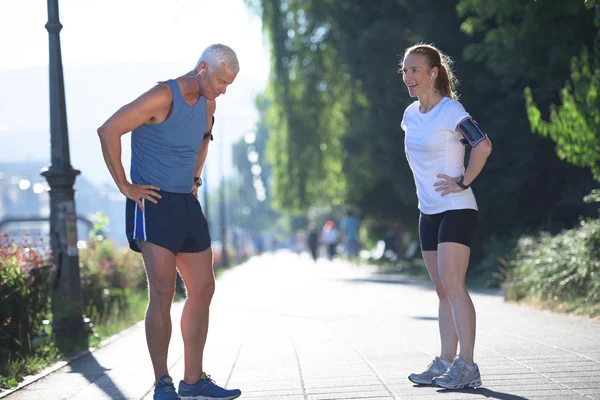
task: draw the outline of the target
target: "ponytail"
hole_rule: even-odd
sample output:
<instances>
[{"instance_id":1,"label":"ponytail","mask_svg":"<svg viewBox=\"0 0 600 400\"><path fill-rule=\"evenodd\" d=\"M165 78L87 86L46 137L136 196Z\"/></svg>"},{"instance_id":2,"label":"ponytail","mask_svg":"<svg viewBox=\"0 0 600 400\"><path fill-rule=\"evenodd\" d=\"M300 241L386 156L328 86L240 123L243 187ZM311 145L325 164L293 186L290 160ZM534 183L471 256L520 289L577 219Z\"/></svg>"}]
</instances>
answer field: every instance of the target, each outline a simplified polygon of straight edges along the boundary
<instances>
[{"instance_id":1,"label":"ponytail","mask_svg":"<svg viewBox=\"0 0 600 400\"><path fill-rule=\"evenodd\" d=\"M432 45L422 44L417 44L417 45L407 48L404 54L404 59L411 54L419 54L425 56L427 60L427 63L430 68L437 67L439 71L433 87L443 96L449 97L456 100L458 96L454 89L458 85L458 81L454 75L452 69L453 62L449 57Z\"/></svg>"}]
</instances>

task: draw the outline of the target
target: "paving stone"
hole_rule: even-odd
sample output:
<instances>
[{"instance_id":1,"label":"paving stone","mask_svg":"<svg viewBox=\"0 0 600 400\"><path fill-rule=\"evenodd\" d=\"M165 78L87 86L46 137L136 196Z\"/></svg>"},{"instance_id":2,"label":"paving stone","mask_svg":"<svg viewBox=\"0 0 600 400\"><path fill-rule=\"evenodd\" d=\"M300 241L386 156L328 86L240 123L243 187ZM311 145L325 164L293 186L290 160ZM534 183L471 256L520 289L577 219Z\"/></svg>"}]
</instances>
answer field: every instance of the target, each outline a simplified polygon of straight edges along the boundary
<instances>
[{"instance_id":1,"label":"paving stone","mask_svg":"<svg viewBox=\"0 0 600 400\"><path fill-rule=\"evenodd\" d=\"M281 252L257 257L220 275L211 311L210 328L204 358L205 369L218 384L243 389L242 398L268 400L381 399L576 399L600 399L600 321L557 314L505 303L499 291L477 291L472 293L478 320L475 356L481 370L484 386L480 388L450 391L430 386L417 386L406 380L409 373L423 371L439 350L439 335L437 331L437 298L430 282L394 274L382 274L368 266L353 266L339 260L311 262L308 256ZM138 324L120 335L107 345L8 395L0 395L10 400L47 399L152 399L153 374L146 346L143 324ZM184 372L182 343L178 324L182 303L173 306L173 331L169 354L170 372L177 384Z\"/></svg>"}]
</instances>

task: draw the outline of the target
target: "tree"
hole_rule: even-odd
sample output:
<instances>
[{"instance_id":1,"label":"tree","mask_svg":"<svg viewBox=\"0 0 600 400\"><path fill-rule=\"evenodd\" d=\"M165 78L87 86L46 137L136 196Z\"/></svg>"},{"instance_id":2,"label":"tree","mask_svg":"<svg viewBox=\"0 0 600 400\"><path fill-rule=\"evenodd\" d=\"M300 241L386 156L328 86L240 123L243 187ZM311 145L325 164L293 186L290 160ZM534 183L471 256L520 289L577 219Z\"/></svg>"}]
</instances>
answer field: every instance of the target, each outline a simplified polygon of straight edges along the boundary
<instances>
[{"instance_id":1,"label":"tree","mask_svg":"<svg viewBox=\"0 0 600 400\"><path fill-rule=\"evenodd\" d=\"M556 152L560 158L578 166L590 168L596 181L600 181L600 97L599 93L600 83L600 48L598 47L600 34L599 29L592 55L589 54L588 49L584 47L579 57L573 57L571 64L571 80L567 82L565 87L561 92L562 104L558 107L554 104L550 106L550 121L545 121L542 117L542 113L534 103L533 96L530 88L525 89L528 118L533 131L544 137L550 137L556 144ZM600 29L600 5L595 5L596 26Z\"/></svg>"}]
</instances>

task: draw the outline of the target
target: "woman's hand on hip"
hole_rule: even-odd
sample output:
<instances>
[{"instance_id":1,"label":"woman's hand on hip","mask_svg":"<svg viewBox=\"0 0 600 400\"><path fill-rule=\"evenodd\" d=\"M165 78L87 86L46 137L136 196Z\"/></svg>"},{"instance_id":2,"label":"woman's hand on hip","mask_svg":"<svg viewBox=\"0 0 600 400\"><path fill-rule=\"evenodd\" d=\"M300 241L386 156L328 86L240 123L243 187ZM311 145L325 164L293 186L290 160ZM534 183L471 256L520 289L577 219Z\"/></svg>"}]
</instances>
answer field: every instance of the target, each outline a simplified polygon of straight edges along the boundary
<instances>
[{"instance_id":1,"label":"woman's hand on hip","mask_svg":"<svg viewBox=\"0 0 600 400\"><path fill-rule=\"evenodd\" d=\"M450 193L456 193L464 191L457 183L458 178L451 177L447 175L443 174L439 174L435 177L442 179L435 182L434 185L436 187L435 191L440 192L443 197Z\"/></svg>"}]
</instances>

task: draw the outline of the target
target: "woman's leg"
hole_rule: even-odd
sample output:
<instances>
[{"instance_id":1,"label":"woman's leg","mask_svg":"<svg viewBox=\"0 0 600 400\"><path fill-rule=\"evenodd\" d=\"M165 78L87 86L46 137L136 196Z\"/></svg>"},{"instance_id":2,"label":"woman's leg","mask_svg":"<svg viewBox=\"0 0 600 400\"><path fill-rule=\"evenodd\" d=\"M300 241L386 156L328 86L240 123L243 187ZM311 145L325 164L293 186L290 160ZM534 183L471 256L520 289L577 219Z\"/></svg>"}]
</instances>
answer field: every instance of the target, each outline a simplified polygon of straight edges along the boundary
<instances>
[{"instance_id":1,"label":"woman's leg","mask_svg":"<svg viewBox=\"0 0 600 400\"><path fill-rule=\"evenodd\" d=\"M439 300L438 321L441 344L440 358L451 363L456 354L458 339L451 306L447 295L442 284L438 271L438 251L422 251L425 264L435 288Z\"/></svg>"},{"instance_id":2,"label":"woman's leg","mask_svg":"<svg viewBox=\"0 0 600 400\"><path fill-rule=\"evenodd\" d=\"M473 365L473 356L476 331L476 316L473 304L465 284L465 277L469 261L470 252L470 248L463 244L448 242L438 244L438 270L441 283L450 303L451 308L460 346L459 356L469 365Z\"/></svg>"}]
</instances>

